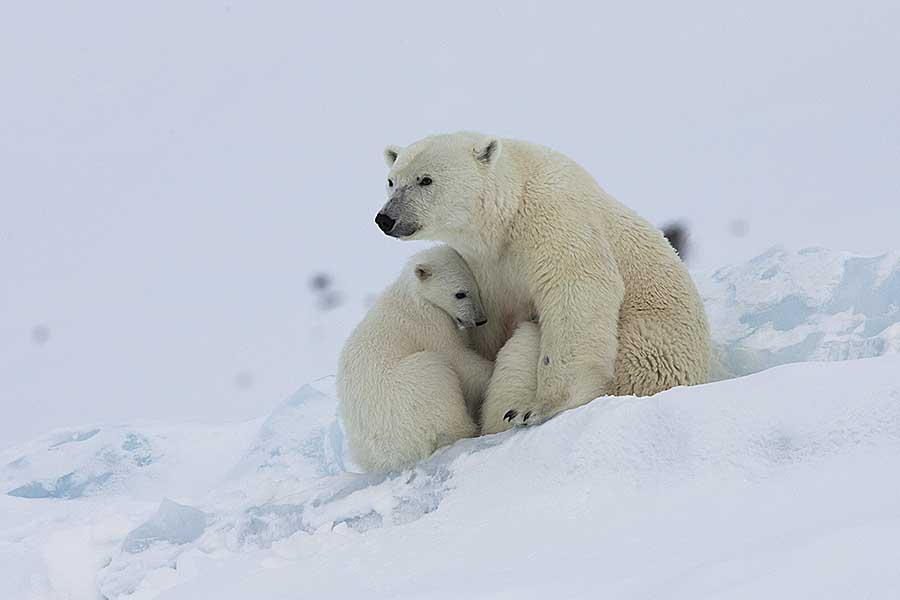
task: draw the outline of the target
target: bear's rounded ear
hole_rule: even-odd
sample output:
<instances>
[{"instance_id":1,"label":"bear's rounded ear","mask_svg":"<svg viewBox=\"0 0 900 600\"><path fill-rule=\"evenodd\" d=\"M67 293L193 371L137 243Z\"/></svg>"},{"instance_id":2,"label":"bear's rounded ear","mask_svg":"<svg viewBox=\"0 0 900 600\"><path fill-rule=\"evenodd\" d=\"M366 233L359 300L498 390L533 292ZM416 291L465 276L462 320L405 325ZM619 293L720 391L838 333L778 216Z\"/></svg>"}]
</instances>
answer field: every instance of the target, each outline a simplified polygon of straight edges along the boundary
<instances>
[{"instance_id":1,"label":"bear's rounded ear","mask_svg":"<svg viewBox=\"0 0 900 600\"><path fill-rule=\"evenodd\" d=\"M425 281L431 278L433 274L432 268L428 265L424 264L417 264L414 269L416 276L419 281Z\"/></svg>"},{"instance_id":2,"label":"bear's rounded ear","mask_svg":"<svg viewBox=\"0 0 900 600\"><path fill-rule=\"evenodd\" d=\"M388 167L392 167L394 164L401 150L400 146L390 145L384 149L384 158L385 162Z\"/></svg>"},{"instance_id":3,"label":"bear's rounded ear","mask_svg":"<svg viewBox=\"0 0 900 600\"><path fill-rule=\"evenodd\" d=\"M477 160L487 165L493 164L499 155L501 150L501 143L499 139L493 138L486 138L475 145L473 151Z\"/></svg>"}]
</instances>

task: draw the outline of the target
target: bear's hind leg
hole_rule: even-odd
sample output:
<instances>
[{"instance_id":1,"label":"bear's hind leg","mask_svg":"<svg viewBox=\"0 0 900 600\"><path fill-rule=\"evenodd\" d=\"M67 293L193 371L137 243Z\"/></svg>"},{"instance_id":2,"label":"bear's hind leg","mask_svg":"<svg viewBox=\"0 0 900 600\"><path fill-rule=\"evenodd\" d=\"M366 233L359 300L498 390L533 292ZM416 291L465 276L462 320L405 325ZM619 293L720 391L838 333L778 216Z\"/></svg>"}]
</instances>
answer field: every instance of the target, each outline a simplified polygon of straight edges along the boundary
<instances>
[{"instance_id":1,"label":"bear's hind leg","mask_svg":"<svg viewBox=\"0 0 900 600\"><path fill-rule=\"evenodd\" d=\"M709 343L702 330L694 330L661 317L642 316L641 318L623 319L620 326L618 355L616 360L614 394L620 396L625 395L648 396L679 386L706 383L709 377Z\"/></svg>"}]
</instances>

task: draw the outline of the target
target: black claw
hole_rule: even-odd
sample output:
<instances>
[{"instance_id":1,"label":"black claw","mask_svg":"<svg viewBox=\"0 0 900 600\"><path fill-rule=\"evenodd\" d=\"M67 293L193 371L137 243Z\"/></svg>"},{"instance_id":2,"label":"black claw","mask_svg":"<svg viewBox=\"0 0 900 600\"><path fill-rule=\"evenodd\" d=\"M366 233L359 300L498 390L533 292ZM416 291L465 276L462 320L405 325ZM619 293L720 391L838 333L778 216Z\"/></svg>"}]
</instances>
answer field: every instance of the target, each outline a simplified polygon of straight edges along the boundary
<instances>
[{"instance_id":1,"label":"black claw","mask_svg":"<svg viewBox=\"0 0 900 600\"><path fill-rule=\"evenodd\" d=\"M509 410L504 416L504 420L509 421L510 421L515 418L518 414L519 413L515 410Z\"/></svg>"},{"instance_id":2,"label":"black claw","mask_svg":"<svg viewBox=\"0 0 900 600\"><path fill-rule=\"evenodd\" d=\"M532 415L532 411L527 411L529 412L526 412L523 418L523 421L527 422Z\"/></svg>"}]
</instances>

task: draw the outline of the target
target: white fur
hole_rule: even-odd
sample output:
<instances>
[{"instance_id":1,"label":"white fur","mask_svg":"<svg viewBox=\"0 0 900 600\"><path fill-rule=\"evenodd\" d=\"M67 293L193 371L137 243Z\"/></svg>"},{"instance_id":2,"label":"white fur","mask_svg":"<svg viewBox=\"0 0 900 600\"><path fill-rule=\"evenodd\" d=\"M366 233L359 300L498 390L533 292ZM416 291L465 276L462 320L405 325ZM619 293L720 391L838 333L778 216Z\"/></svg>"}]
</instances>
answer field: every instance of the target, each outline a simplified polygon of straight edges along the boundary
<instances>
[{"instance_id":1,"label":"white fur","mask_svg":"<svg viewBox=\"0 0 900 600\"><path fill-rule=\"evenodd\" d=\"M475 278L463 259L450 247L440 246L420 252L412 258L397 281L387 289L345 343L338 368L337 385L341 413L354 459L366 470L377 471L394 469L429 456L438 448L462 438L476 436L478 429L471 415L477 414L492 372L492 363L470 349L470 329L462 329L482 320L484 314ZM466 292L466 299L454 298L459 292Z\"/></svg>"},{"instance_id":2,"label":"white fur","mask_svg":"<svg viewBox=\"0 0 900 600\"><path fill-rule=\"evenodd\" d=\"M386 154L392 183L389 202L381 209L400 224L394 234L405 239L444 240L462 254L477 277L490 322L474 334L476 347L483 356L493 359L512 333L506 324L537 311L540 316L541 339L535 396L504 408L485 407L486 412L503 414L513 408L520 417L531 412L533 423L603 395L649 395L672 387L707 382L709 371L709 335L704 309L690 276L670 245L656 228L604 192L589 174L569 158L544 147L520 141L492 138L474 132L434 136ZM434 181L430 186L420 185L425 174Z\"/></svg>"},{"instance_id":3,"label":"white fur","mask_svg":"<svg viewBox=\"0 0 900 600\"><path fill-rule=\"evenodd\" d=\"M492 376L486 394L482 414L482 434L496 433L507 429L514 420L521 419L525 424L531 421L531 415L510 415L511 407L533 405L537 384L537 373L536 366L540 358L541 342L540 327L534 322L521 322L512 336L500 350L497 355Z\"/></svg>"}]
</instances>

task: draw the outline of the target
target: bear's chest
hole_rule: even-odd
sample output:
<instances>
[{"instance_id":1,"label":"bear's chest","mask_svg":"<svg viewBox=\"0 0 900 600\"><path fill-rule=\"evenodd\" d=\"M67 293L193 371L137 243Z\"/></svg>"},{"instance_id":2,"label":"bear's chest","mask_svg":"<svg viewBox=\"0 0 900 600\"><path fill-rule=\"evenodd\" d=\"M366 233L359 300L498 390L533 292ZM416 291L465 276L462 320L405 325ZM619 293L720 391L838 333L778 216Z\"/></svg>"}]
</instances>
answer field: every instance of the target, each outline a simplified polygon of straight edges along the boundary
<instances>
[{"instance_id":1,"label":"bear's chest","mask_svg":"<svg viewBox=\"0 0 900 600\"><path fill-rule=\"evenodd\" d=\"M533 311L533 300L530 295L523 271L514 261L505 259L494 261L478 261L473 268L477 279L488 320L487 325L477 329L473 337L476 349L485 357L492 360L510 337L519 323L531 319Z\"/></svg>"}]
</instances>

